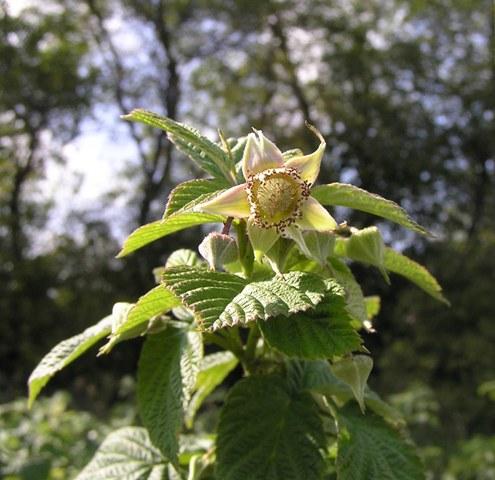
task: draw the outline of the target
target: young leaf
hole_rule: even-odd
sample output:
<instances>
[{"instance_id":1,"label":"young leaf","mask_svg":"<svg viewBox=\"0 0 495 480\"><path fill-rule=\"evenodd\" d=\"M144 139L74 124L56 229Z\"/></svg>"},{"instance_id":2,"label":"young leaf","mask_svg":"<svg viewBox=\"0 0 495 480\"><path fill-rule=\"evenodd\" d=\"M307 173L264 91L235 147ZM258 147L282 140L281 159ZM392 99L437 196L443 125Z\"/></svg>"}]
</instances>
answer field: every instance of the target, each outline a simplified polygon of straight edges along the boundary
<instances>
[{"instance_id":1,"label":"young leaf","mask_svg":"<svg viewBox=\"0 0 495 480\"><path fill-rule=\"evenodd\" d=\"M426 268L404 255L390 248L386 248L384 254L384 265L387 269L408 279L434 298L448 305L450 304L447 299L443 296L441 287L436 280Z\"/></svg>"},{"instance_id":2,"label":"young leaf","mask_svg":"<svg viewBox=\"0 0 495 480\"><path fill-rule=\"evenodd\" d=\"M390 480L423 480L425 477L421 463L413 448L403 440L399 434L376 415L363 415L354 407L349 405L338 411L338 442L337 471L339 480L371 479Z\"/></svg>"},{"instance_id":3,"label":"young leaf","mask_svg":"<svg viewBox=\"0 0 495 480\"><path fill-rule=\"evenodd\" d=\"M359 335L352 326L352 319L347 312L342 288L333 281L329 281L325 298L318 304L314 310L295 314L288 317L276 317L266 321L260 320L258 324L263 335L268 344L287 355L301 358L314 359L320 359L331 358L336 355L343 355L359 348L362 342Z\"/></svg>"},{"instance_id":4,"label":"young leaf","mask_svg":"<svg viewBox=\"0 0 495 480\"><path fill-rule=\"evenodd\" d=\"M227 376L238 364L238 359L230 352L224 351L211 354L203 358L199 366L199 371L193 395L186 409L185 416L185 423L188 428L192 428L194 417L204 401L216 387L220 385Z\"/></svg>"},{"instance_id":5,"label":"young leaf","mask_svg":"<svg viewBox=\"0 0 495 480\"><path fill-rule=\"evenodd\" d=\"M112 314L103 319L95 325L88 328L79 334L63 341L56 345L41 361L31 374L28 381L29 393L28 406L31 407L34 401L42 389L54 375L76 359L103 338L110 333L112 326Z\"/></svg>"},{"instance_id":6,"label":"young leaf","mask_svg":"<svg viewBox=\"0 0 495 480\"><path fill-rule=\"evenodd\" d=\"M274 480L320 479L324 465L320 449L324 448L326 442L322 424L315 402L308 393L292 391L282 378L275 376L259 377L253 376L242 380L234 386L228 396L220 418L217 441L217 480L250 480L255 479Z\"/></svg>"},{"instance_id":7,"label":"young leaf","mask_svg":"<svg viewBox=\"0 0 495 480\"><path fill-rule=\"evenodd\" d=\"M150 243L163 237L184 229L208 223L222 222L224 219L222 216L204 213L194 212L186 210L182 210L163 219L153 222L140 227L131 233L125 241L121 250L116 257L121 258L137 250Z\"/></svg>"},{"instance_id":8,"label":"young leaf","mask_svg":"<svg viewBox=\"0 0 495 480\"><path fill-rule=\"evenodd\" d=\"M356 280L351 270L344 262L332 256L329 260L328 266L333 276L341 286L345 289L347 309L352 316L362 324L364 324L368 319L365 301L362 290L359 284Z\"/></svg>"},{"instance_id":9,"label":"young leaf","mask_svg":"<svg viewBox=\"0 0 495 480\"><path fill-rule=\"evenodd\" d=\"M208 198L213 194L217 194L228 186L224 181L216 179L196 179L181 183L170 192L164 215L164 218L169 216L177 212L193 202L201 202Z\"/></svg>"},{"instance_id":10,"label":"young leaf","mask_svg":"<svg viewBox=\"0 0 495 480\"><path fill-rule=\"evenodd\" d=\"M166 313L176 306L180 305L179 299L162 285L158 285L144 295L140 297L138 301L129 311L125 320L112 330L112 335L110 341L114 345L123 336L130 331L133 330L149 321L154 316Z\"/></svg>"},{"instance_id":11,"label":"young leaf","mask_svg":"<svg viewBox=\"0 0 495 480\"><path fill-rule=\"evenodd\" d=\"M376 266L382 274L387 282L389 283L388 275L384 267L384 254L385 246L379 230L375 227L368 227L360 230L354 231L348 239L343 240L345 243L345 255L354 260Z\"/></svg>"},{"instance_id":12,"label":"young leaf","mask_svg":"<svg viewBox=\"0 0 495 480\"><path fill-rule=\"evenodd\" d=\"M190 392L195 384L201 353L198 348L201 342L197 338L198 334L183 329L179 329L168 326L165 331L155 335L149 335L144 343L138 366L138 382L137 387L138 407L144 425L148 430L152 442L172 463L176 462L179 447L178 440L179 431L182 423L183 403L189 398Z\"/></svg>"},{"instance_id":13,"label":"young leaf","mask_svg":"<svg viewBox=\"0 0 495 480\"><path fill-rule=\"evenodd\" d=\"M381 305L381 300L379 296L373 295L375 296L368 296L364 298L365 301L367 318L368 320L372 320L380 311Z\"/></svg>"},{"instance_id":14,"label":"young leaf","mask_svg":"<svg viewBox=\"0 0 495 480\"><path fill-rule=\"evenodd\" d=\"M165 270L163 277L165 285L179 297L185 305L195 312L198 323L201 328L213 330L227 326L242 325L246 324L257 319L265 319L279 315L287 316L290 314L306 310L315 306L323 299L326 288L320 277L309 273L293 272L276 276L269 280L249 283L244 279L235 275L187 267L178 267Z\"/></svg>"},{"instance_id":15,"label":"young leaf","mask_svg":"<svg viewBox=\"0 0 495 480\"><path fill-rule=\"evenodd\" d=\"M175 145L201 168L214 177L219 178L224 178L231 183L232 177L231 171L234 166L229 157L219 146L202 135L195 129L177 122L169 118L160 116L154 113L142 109L133 110L130 114L123 116L125 120L137 121L166 131L170 139Z\"/></svg>"},{"instance_id":16,"label":"young leaf","mask_svg":"<svg viewBox=\"0 0 495 480\"><path fill-rule=\"evenodd\" d=\"M339 404L345 403L352 399L354 395L349 385L337 378L331 370L328 362L319 360L315 361L309 361L291 360L287 365L288 376L292 381L299 385L300 389L307 390L327 396L336 399ZM404 425L404 420L398 411L384 401L372 390L367 385L364 390L364 398L366 406L376 413L395 425L400 426Z\"/></svg>"},{"instance_id":17,"label":"young leaf","mask_svg":"<svg viewBox=\"0 0 495 480\"><path fill-rule=\"evenodd\" d=\"M427 230L414 221L407 213L404 209L394 202L350 184L334 183L331 184L318 186L312 189L311 195L324 205L334 205L347 207L359 210L385 218L412 230L424 235L430 235Z\"/></svg>"},{"instance_id":18,"label":"young leaf","mask_svg":"<svg viewBox=\"0 0 495 480\"><path fill-rule=\"evenodd\" d=\"M332 371L337 378L341 380L350 387L357 401L362 412L364 413L365 409L365 388L367 384L367 381L373 367L373 361L370 356L360 355L349 357L347 357L335 363L331 367Z\"/></svg>"},{"instance_id":19,"label":"young leaf","mask_svg":"<svg viewBox=\"0 0 495 480\"><path fill-rule=\"evenodd\" d=\"M158 450L152 445L146 429L137 427L124 427L109 434L100 446L90 462L78 475L75 480L159 480L167 478L165 461Z\"/></svg>"}]
</instances>

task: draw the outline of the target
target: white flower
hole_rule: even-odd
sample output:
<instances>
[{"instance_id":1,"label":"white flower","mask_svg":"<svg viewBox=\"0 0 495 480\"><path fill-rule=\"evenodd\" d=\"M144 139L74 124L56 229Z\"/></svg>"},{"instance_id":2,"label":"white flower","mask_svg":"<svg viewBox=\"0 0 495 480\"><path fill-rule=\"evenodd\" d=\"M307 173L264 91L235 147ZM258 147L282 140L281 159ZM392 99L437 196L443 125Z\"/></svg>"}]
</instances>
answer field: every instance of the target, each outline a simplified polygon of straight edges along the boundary
<instances>
[{"instance_id":1,"label":"white flower","mask_svg":"<svg viewBox=\"0 0 495 480\"><path fill-rule=\"evenodd\" d=\"M320 140L320 145L316 151L308 155L295 156L285 161L279 148L259 131L249 134L243 156L242 169L246 182L229 189L198 207L204 212L224 215L230 217L247 219L248 234L255 250L259 252L267 252L281 235L300 240L300 230L330 231L338 225L326 209L315 199L311 196L311 188L319 173L321 162L326 144L321 135L314 129Z\"/></svg>"}]
</instances>

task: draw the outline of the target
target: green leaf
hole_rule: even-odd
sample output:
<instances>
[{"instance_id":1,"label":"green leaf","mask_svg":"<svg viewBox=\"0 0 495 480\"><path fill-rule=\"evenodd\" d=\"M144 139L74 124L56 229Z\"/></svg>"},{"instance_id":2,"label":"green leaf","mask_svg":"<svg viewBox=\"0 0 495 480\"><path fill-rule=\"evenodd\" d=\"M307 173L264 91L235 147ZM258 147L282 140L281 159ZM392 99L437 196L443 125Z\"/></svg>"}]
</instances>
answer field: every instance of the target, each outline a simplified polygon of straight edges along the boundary
<instances>
[{"instance_id":1,"label":"green leaf","mask_svg":"<svg viewBox=\"0 0 495 480\"><path fill-rule=\"evenodd\" d=\"M346 294L346 299L347 309L352 316L362 324L364 325L368 318L365 301L362 290L359 284L356 280L350 268L342 261L334 257L329 259L329 264L328 266L333 276L344 289Z\"/></svg>"},{"instance_id":2,"label":"green leaf","mask_svg":"<svg viewBox=\"0 0 495 480\"><path fill-rule=\"evenodd\" d=\"M112 327L108 342L99 349L98 355L109 353L114 346L122 341L130 339L140 335L146 329L146 325L140 324L133 328L127 329L124 333L117 335L115 333L127 320L129 312L134 308L135 304L123 302L115 303L112 310Z\"/></svg>"},{"instance_id":3,"label":"green leaf","mask_svg":"<svg viewBox=\"0 0 495 480\"><path fill-rule=\"evenodd\" d=\"M343 355L359 348L362 342L359 335L352 326L352 319L346 310L343 289L330 279L324 299L318 304L314 310L295 314L288 317L276 317L266 321L260 320L258 324L265 339L269 345L290 356L311 359L318 359L331 358L337 355Z\"/></svg>"},{"instance_id":4,"label":"green leaf","mask_svg":"<svg viewBox=\"0 0 495 480\"><path fill-rule=\"evenodd\" d=\"M31 407L34 401L42 389L54 375L76 359L103 338L110 333L112 325L112 314L103 319L95 325L88 328L79 334L63 341L56 345L41 361L31 374L28 381L29 393L28 406Z\"/></svg>"},{"instance_id":5,"label":"green leaf","mask_svg":"<svg viewBox=\"0 0 495 480\"><path fill-rule=\"evenodd\" d=\"M306 310L315 306L323 299L326 288L322 279L316 275L300 272L292 272L282 275L278 275L269 280L249 283L244 279L235 275L187 267L177 267L166 270L163 276L164 284L179 297L185 305L195 312L197 322L201 328L213 330L228 326L244 325L257 319L265 319L280 315L287 316L294 313Z\"/></svg>"},{"instance_id":6,"label":"green leaf","mask_svg":"<svg viewBox=\"0 0 495 480\"><path fill-rule=\"evenodd\" d=\"M404 209L394 202L350 184L334 183L331 184L318 186L312 189L311 195L324 205L334 205L347 207L359 210L382 217L424 235L430 235L428 231L413 220Z\"/></svg>"},{"instance_id":7,"label":"green leaf","mask_svg":"<svg viewBox=\"0 0 495 480\"><path fill-rule=\"evenodd\" d=\"M164 215L164 218L176 213L187 206L195 202L199 203L207 199L214 194L217 194L228 186L225 182L215 179L196 179L181 183L170 192Z\"/></svg>"},{"instance_id":8,"label":"green leaf","mask_svg":"<svg viewBox=\"0 0 495 480\"><path fill-rule=\"evenodd\" d=\"M153 443L172 463L176 462L179 446L178 437L182 422L183 404L189 400L191 391L195 384L198 371L198 366L202 353L201 347L202 343L197 333L168 326L165 331L155 335L149 335L144 343L139 362L137 392L139 411L144 425L147 429Z\"/></svg>"},{"instance_id":9,"label":"green leaf","mask_svg":"<svg viewBox=\"0 0 495 480\"><path fill-rule=\"evenodd\" d=\"M186 409L185 418L187 428L192 428L194 417L204 401L216 387L220 385L227 376L238 364L238 359L230 352L224 351L211 354L203 358L200 364L194 393Z\"/></svg>"},{"instance_id":10,"label":"green leaf","mask_svg":"<svg viewBox=\"0 0 495 480\"><path fill-rule=\"evenodd\" d=\"M288 364L288 370L290 378L299 385L299 388L322 394L328 397L335 399L340 404L346 403L354 397L354 395L349 385L337 378L331 370L328 362L320 360L312 361L291 360ZM364 390L364 398L366 406L395 425L404 425L404 420L398 411L384 401L372 390L367 385Z\"/></svg>"},{"instance_id":11,"label":"green leaf","mask_svg":"<svg viewBox=\"0 0 495 480\"><path fill-rule=\"evenodd\" d=\"M90 462L78 475L75 480L167 480L165 461L159 451L151 443L146 429L137 427L125 427L110 433L100 446Z\"/></svg>"},{"instance_id":12,"label":"green leaf","mask_svg":"<svg viewBox=\"0 0 495 480\"><path fill-rule=\"evenodd\" d=\"M128 332L137 328L148 322L153 317L166 313L176 306L180 305L179 299L162 285L158 285L144 295L140 297L137 303L129 311L126 318L112 333L112 337L117 336L123 336Z\"/></svg>"},{"instance_id":13,"label":"green leaf","mask_svg":"<svg viewBox=\"0 0 495 480\"><path fill-rule=\"evenodd\" d=\"M163 237L184 229L208 223L215 223L224 221L224 217L217 215L182 210L163 219L153 222L140 227L130 234L128 238L124 241L124 244L120 252L118 253L117 258L121 258L137 250L150 243Z\"/></svg>"},{"instance_id":14,"label":"green leaf","mask_svg":"<svg viewBox=\"0 0 495 480\"><path fill-rule=\"evenodd\" d=\"M367 381L373 367L373 361L370 356L360 355L349 357L347 357L335 363L331 367L332 371L337 378L341 380L350 387L357 401L362 412L364 413L365 409L365 388L367 384Z\"/></svg>"},{"instance_id":15,"label":"green leaf","mask_svg":"<svg viewBox=\"0 0 495 480\"><path fill-rule=\"evenodd\" d=\"M386 248L384 254L384 264L387 269L408 279L434 298L448 305L450 304L447 299L443 296L441 287L437 281L426 268L404 255L390 248Z\"/></svg>"},{"instance_id":16,"label":"green leaf","mask_svg":"<svg viewBox=\"0 0 495 480\"><path fill-rule=\"evenodd\" d=\"M217 441L217 480L251 480L255 479L272 480L320 479L324 465L320 449L324 448L326 442L322 424L316 404L309 394L290 390L284 380L276 376L259 377L253 376L242 380L234 386L228 396L220 417Z\"/></svg>"},{"instance_id":17,"label":"green leaf","mask_svg":"<svg viewBox=\"0 0 495 480\"><path fill-rule=\"evenodd\" d=\"M359 230L353 230L351 237L344 239L339 239L340 242L344 242L345 246L345 255L354 260L376 266L384 277L388 284L389 282L388 275L384 267L384 254L385 246L380 232L377 227L369 227Z\"/></svg>"},{"instance_id":18,"label":"green leaf","mask_svg":"<svg viewBox=\"0 0 495 480\"><path fill-rule=\"evenodd\" d=\"M355 408L349 405L338 411L338 442L337 471L339 480L354 480L369 479L392 480L421 480L425 478L421 463L413 448L402 439L398 432L393 429L381 418L375 415L363 415Z\"/></svg>"},{"instance_id":19,"label":"green leaf","mask_svg":"<svg viewBox=\"0 0 495 480\"><path fill-rule=\"evenodd\" d=\"M376 296L368 296L364 298L365 301L367 318L368 320L372 320L375 316L379 314L381 306L381 301L380 297L375 295Z\"/></svg>"},{"instance_id":20,"label":"green leaf","mask_svg":"<svg viewBox=\"0 0 495 480\"><path fill-rule=\"evenodd\" d=\"M167 132L170 139L179 149L196 163L201 168L208 173L217 178L224 178L230 182L233 180L231 172L234 166L228 156L219 146L202 135L195 129L177 122L169 118L160 116L154 113L142 109L138 109L133 111L129 114L122 117L126 120L137 121L163 130Z\"/></svg>"}]
</instances>

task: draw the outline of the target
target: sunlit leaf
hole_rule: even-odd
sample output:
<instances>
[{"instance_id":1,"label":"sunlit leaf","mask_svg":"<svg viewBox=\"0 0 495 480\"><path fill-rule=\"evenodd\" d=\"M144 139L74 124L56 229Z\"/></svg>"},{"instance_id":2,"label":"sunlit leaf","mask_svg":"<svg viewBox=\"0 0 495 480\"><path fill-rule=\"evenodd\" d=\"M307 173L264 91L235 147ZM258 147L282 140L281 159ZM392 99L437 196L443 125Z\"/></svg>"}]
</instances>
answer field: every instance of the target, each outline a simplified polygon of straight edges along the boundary
<instances>
[{"instance_id":1,"label":"sunlit leaf","mask_svg":"<svg viewBox=\"0 0 495 480\"><path fill-rule=\"evenodd\" d=\"M76 359L103 338L111 332L112 324L112 314L103 319L95 325L88 328L79 334L63 341L56 345L41 361L31 374L28 381L29 391L28 405L31 406L42 389L54 375Z\"/></svg>"},{"instance_id":2,"label":"sunlit leaf","mask_svg":"<svg viewBox=\"0 0 495 480\"><path fill-rule=\"evenodd\" d=\"M110 433L100 446L91 461L79 474L74 480L167 480L166 463L159 450L152 445L146 429L137 427L125 427Z\"/></svg>"},{"instance_id":3,"label":"sunlit leaf","mask_svg":"<svg viewBox=\"0 0 495 480\"><path fill-rule=\"evenodd\" d=\"M425 235L429 235L428 231L413 220L404 209L394 202L350 184L336 183L318 186L312 189L311 193L321 204L328 205L343 206L359 210L385 218L419 233Z\"/></svg>"}]
</instances>

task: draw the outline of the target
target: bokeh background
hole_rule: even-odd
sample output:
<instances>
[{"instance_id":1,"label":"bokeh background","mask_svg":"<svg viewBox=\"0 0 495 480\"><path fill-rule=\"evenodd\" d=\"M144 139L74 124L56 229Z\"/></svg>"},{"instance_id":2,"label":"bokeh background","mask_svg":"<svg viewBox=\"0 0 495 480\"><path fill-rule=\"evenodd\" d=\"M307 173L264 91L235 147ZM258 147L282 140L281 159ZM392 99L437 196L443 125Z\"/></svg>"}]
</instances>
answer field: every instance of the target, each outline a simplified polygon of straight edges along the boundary
<instances>
[{"instance_id":1,"label":"bokeh background","mask_svg":"<svg viewBox=\"0 0 495 480\"><path fill-rule=\"evenodd\" d=\"M355 270L367 294L382 295L382 310L365 342L376 360L371 385L404 412L432 479L495 479L495 131L495 4L493 0L129 0L0 0L0 415L0 477L11 479L69 478L88 459L108 427L133 422L133 375L140 342L119 345L108 359L89 355L55 378L33 411L25 411L26 380L37 362L56 342L75 334L108 314L116 301L132 301L153 286L152 270L180 245L195 248L203 234L199 228L175 234L119 261L114 258L124 238L137 226L160 218L169 192L178 182L200 174L159 132L120 120L119 116L139 106L190 124L215 139L218 127L228 136L243 136L254 126L286 149L297 147L309 152L316 143L304 125L305 119L322 130L328 145L320 180L349 182L398 202L437 236L434 240L422 238L366 215L341 209L334 214L358 227L377 223L388 242L427 266L437 276L452 307L436 303L414 287L393 276L391 288L371 269Z\"/></svg>"}]
</instances>

